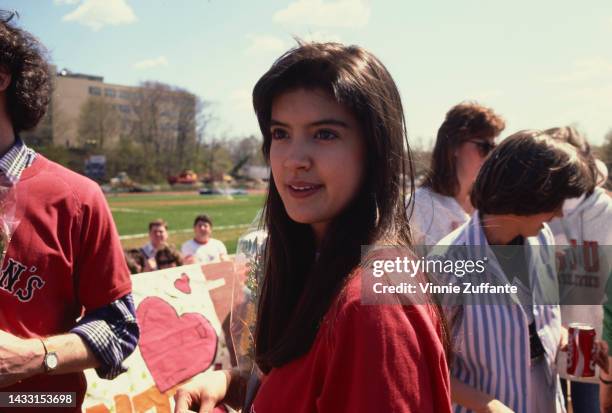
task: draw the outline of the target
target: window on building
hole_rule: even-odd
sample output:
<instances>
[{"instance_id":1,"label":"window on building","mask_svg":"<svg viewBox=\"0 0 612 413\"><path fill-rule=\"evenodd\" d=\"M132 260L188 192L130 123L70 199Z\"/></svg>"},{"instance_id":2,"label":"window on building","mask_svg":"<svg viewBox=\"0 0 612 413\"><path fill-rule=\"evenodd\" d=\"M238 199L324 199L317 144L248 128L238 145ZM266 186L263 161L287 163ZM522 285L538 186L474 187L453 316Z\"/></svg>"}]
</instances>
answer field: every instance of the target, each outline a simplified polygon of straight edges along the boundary
<instances>
[{"instance_id":1,"label":"window on building","mask_svg":"<svg viewBox=\"0 0 612 413\"><path fill-rule=\"evenodd\" d=\"M130 106L126 105L119 105L119 111L123 113L130 113Z\"/></svg>"},{"instance_id":2,"label":"window on building","mask_svg":"<svg viewBox=\"0 0 612 413\"><path fill-rule=\"evenodd\" d=\"M129 91L123 90L122 89L119 93L119 97L123 99L129 99L133 96L132 95Z\"/></svg>"},{"instance_id":3,"label":"window on building","mask_svg":"<svg viewBox=\"0 0 612 413\"><path fill-rule=\"evenodd\" d=\"M90 86L89 89L89 94L95 96L100 96L101 94L101 89L100 87Z\"/></svg>"},{"instance_id":4,"label":"window on building","mask_svg":"<svg viewBox=\"0 0 612 413\"><path fill-rule=\"evenodd\" d=\"M114 89L106 88L105 91L105 96L113 98L116 96L116 91Z\"/></svg>"}]
</instances>

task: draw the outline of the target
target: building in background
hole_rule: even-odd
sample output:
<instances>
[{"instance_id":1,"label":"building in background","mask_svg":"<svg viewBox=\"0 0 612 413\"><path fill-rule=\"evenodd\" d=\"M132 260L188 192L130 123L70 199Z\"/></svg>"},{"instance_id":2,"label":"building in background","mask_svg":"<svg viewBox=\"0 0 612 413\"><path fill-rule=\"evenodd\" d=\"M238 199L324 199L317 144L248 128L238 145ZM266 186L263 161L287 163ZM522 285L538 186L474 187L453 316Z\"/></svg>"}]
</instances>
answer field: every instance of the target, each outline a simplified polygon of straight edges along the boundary
<instances>
[{"instance_id":1,"label":"building in background","mask_svg":"<svg viewBox=\"0 0 612 413\"><path fill-rule=\"evenodd\" d=\"M71 148L81 148L86 147L103 150L115 147L121 138L129 139L146 144L148 141L159 150L168 150L173 146L195 139L196 125L195 119L196 107L196 98L193 94L160 83L150 82L144 83L140 86L128 86L105 83L103 76L75 73L63 68L60 72L52 65L53 81L53 92L49 112L38 129L23 135L35 142L44 143Z\"/></svg>"}]
</instances>

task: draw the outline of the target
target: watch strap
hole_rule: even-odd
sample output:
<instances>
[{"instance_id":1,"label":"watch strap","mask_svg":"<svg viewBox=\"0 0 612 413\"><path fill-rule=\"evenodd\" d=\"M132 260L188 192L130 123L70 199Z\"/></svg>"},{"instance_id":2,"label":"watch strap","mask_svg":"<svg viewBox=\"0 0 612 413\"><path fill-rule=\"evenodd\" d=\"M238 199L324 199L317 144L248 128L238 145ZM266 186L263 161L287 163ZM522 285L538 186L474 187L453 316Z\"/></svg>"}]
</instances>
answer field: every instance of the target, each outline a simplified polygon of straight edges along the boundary
<instances>
[{"instance_id":1,"label":"watch strap","mask_svg":"<svg viewBox=\"0 0 612 413\"><path fill-rule=\"evenodd\" d=\"M49 372L55 369L48 366L48 359L49 355L53 354L56 358L57 357L54 352L49 352L45 342L42 338L40 340L42 344L45 351L45 353L43 357L43 367L45 370L45 372Z\"/></svg>"}]
</instances>

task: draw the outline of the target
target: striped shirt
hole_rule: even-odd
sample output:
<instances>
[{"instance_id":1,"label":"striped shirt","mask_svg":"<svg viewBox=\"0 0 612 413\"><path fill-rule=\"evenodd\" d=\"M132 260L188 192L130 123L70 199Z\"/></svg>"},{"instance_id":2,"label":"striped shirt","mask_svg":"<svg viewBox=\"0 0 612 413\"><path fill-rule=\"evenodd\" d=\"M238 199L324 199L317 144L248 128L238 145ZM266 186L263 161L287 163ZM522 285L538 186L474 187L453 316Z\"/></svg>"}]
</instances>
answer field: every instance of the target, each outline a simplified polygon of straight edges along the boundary
<instances>
[{"instance_id":1,"label":"striped shirt","mask_svg":"<svg viewBox=\"0 0 612 413\"><path fill-rule=\"evenodd\" d=\"M139 330L136 320L134 303L130 293L104 307L95 310L83 317L71 331L79 336L86 342L102 365L95 370L101 378L111 379L127 370L122 364L123 360L135 350L139 336ZM0 157L0 176L15 184L20 178L23 171L33 163L36 157L36 152L27 146L20 138L16 136L16 141L6 154Z\"/></svg>"},{"instance_id":2,"label":"striped shirt","mask_svg":"<svg viewBox=\"0 0 612 413\"><path fill-rule=\"evenodd\" d=\"M18 181L24 169L31 165L36 157L35 151L27 147L19 137L17 137L15 143L8 151L5 155L0 158L0 170L8 180L14 183Z\"/></svg>"},{"instance_id":3,"label":"striped shirt","mask_svg":"<svg viewBox=\"0 0 612 413\"><path fill-rule=\"evenodd\" d=\"M484 295L479 303L461 306L444 307L450 320L454 315L453 336L454 353L451 376L497 399L517 413L529 413L530 397L537 397L531 393L530 376L529 322L526 312L531 310L538 335L545 351L544 357L547 373L547 385L556 399L556 411L565 412L558 375L555 366L555 358L561 337L560 306L546 303L558 303L558 288L554 263L554 238L547 225L536 237L526 238L525 245L533 305L523 305L518 297L512 296L512 303L500 304L494 295ZM479 276L479 282L489 282L493 284L512 284L507 278L489 247L477 211L468 222L441 240L435 250L453 245L465 246L466 260L487 257L486 272ZM453 408L455 413L465 413L473 411L454 403ZM453 276L453 281L460 283L465 280Z\"/></svg>"}]
</instances>

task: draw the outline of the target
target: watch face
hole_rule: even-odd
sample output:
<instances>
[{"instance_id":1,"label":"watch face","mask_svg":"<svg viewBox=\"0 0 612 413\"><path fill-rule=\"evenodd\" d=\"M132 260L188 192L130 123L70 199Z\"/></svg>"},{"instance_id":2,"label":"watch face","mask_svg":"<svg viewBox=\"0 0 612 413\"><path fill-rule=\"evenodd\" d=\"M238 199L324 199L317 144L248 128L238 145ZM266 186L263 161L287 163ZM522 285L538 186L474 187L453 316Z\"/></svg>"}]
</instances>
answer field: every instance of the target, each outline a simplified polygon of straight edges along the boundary
<instances>
[{"instance_id":1,"label":"watch face","mask_svg":"<svg viewBox=\"0 0 612 413\"><path fill-rule=\"evenodd\" d=\"M56 353L51 352L53 353L48 353L45 358L45 364L47 368L47 369L51 370L55 369L58 365L58 358L56 354Z\"/></svg>"}]
</instances>

